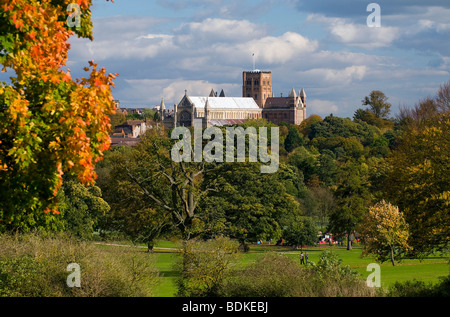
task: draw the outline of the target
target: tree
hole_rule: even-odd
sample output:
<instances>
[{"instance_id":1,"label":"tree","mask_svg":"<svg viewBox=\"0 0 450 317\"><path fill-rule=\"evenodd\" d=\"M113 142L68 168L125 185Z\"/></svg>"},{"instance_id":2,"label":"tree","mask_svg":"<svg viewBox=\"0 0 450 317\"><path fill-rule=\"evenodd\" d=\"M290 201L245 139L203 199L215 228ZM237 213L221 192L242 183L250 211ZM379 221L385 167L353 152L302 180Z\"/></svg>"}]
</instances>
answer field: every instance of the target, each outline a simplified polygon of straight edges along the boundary
<instances>
[{"instance_id":1,"label":"tree","mask_svg":"<svg viewBox=\"0 0 450 317\"><path fill-rule=\"evenodd\" d=\"M367 255L372 253L377 261L385 262L388 258L395 267L395 259L399 257L406 252L410 250L408 243L408 239L409 235L408 226L403 215L398 208L383 200L371 207L365 216L358 230L362 237L364 244L363 254Z\"/></svg>"},{"instance_id":2,"label":"tree","mask_svg":"<svg viewBox=\"0 0 450 317\"><path fill-rule=\"evenodd\" d=\"M450 109L450 81L449 81L439 87L438 93L436 98L436 102L441 112L448 112Z\"/></svg>"},{"instance_id":3,"label":"tree","mask_svg":"<svg viewBox=\"0 0 450 317\"><path fill-rule=\"evenodd\" d=\"M312 186L308 189L308 193L305 198L306 199L302 199L302 208L307 216L314 218L320 226L320 230L324 232L329 216L333 210L334 212L335 203L335 199L332 191L328 187L318 186Z\"/></svg>"},{"instance_id":4,"label":"tree","mask_svg":"<svg viewBox=\"0 0 450 317\"><path fill-rule=\"evenodd\" d=\"M201 221L197 213L199 204L209 191L215 189L214 180L204 188L201 187L205 170L207 166L205 161L198 163L174 162L170 154L175 141L168 137L167 131L161 126L149 130L141 138L141 142L135 147L131 149L112 162L113 173L127 186L134 185L132 195L146 202L146 208L155 208L162 214L168 213L172 220L172 224L178 228L184 240L190 239L192 235L198 234L195 229ZM162 215L160 219L166 219Z\"/></svg>"},{"instance_id":5,"label":"tree","mask_svg":"<svg viewBox=\"0 0 450 317\"><path fill-rule=\"evenodd\" d=\"M62 184L62 174L67 173L77 176L83 184L93 184L96 177L93 165L102 158L103 152L110 146L109 131L110 127L108 115L114 112L113 99L111 95L111 89L115 75L106 75L105 69L98 70L96 64L92 62L84 70L91 73L85 78L73 80L69 69L65 69L69 47L68 41L71 35L92 39L92 28L90 8L91 0L77 1L81 11L81 23L79 28L69 27L67 22L68 14L66 10L71 1L67 0L14 0L10 1L0 0L0 63L4 66L2 71L11 72L10 83L0 82L0 191L2 195L0 202L0 226L4 229L26 231L37 225L45 226L55 220L53 216L58 213L56 196Z\"/></svg>"},{"instance_id":6,"label":"tree","mask_svg":"<svg viewBox=\"0 0 450 317\"><path fill-rule=\"evenodd\" d=\"M398 206L403 212L410 229L409 245L413 248L412 253L416 255L430 254L436 250L444 250L450 242L450 215L449 211L450 201L450 154L450 111L445 107L440 107L437 100L427 98L408 111L403 112L402 117L403 122L401 136L398 145L387 159L389 166L382 189L385 199Z\"/></svg>"},{"instance_id":7,"label":"tree","mask_svg":"<svg viewBox=\"0 0 450 317\"><path fill-rule=\"evenodd\" d=\"M335 155L332 151L328 150L324 150L320 155L318 161L318 169L317 173L322 182L328 186L332 186L336 184L337 176L337 165L335 161Z\"/></svg>"},{"instance_id":8,"label":"tree","mask_svg":"<svg viewBox=\"0 0 450 317\"><path fill-rule=\"evenodd\" d=\"M64 220L65 229L80 238L85 239L91 239L94 231L97 227L100 218L106 214L110 210L110 206L102 199L102 194L100 188L96 186L85 186L78 181L68 179L63 182L62 187L58 194L59 202L59 209Z\"/></svg>"},{"instance_id":9,"label":"tree","mask_svg":"<svg viewBox=\"0 0 450 317\"><path fill-rule=\"evenodd\" d=\"M394 123L389 118L391 104L387 101L388 99L383 92L374 90L367 96L362 100L362 105L368 107L368 109L357 109L354 115L354 120L357 122L365 122L370 125L372 125L384 130L388 129L392 129Z\"/></svg>"},{"instance_id":10,"label":"tree","mask_svg":"<svg viewBox=\"0 0 450 317\"><path fill-rule=\"evenodd\" d=\"M154 117L157 112L158 114L158 111L148 108L144 108L143 111L143 118L144 118L148 119L153 120Z\"/></svg>"},{"instance_id":11,"label":"tree","mask_svg":"<svg viewBox=\"0 0 450 317\"><path fill-rule=\"evenodd\" d=\"M387 134L385 134L376 139L371 145L370 148L370 155L373 157L387 157L390 152L389 145L390 141L385 135ZM386 135L389 137L392 135L388 134Z\"/></svg>"},{"instance_id":12,"label":"tree","mask_svg":"<svg viewBox=\"0 0 450 317\"><path fill-rule=\"evenodd\" d=\"M314 245L317 241L318 230L312 218L303 216L299 213L292 212L287 214L281 219L280 223L283 228L283 239L288 243L294 245L300 245L302 250L303 245Z\"/></svg>"},{"instance_id":13,"label":"tree","mask_svg":"<svg viewBox=\"0 0 450 317\"><path fill-rule=\"evenodd\" d=\"M311 125L309 134L310 144L321 150L326 149L332 150L338 157L337 148L342 147L340 148L348 147L349 155L356 157L361 154L361 145L366 146L372 144L374 140L381 135L380 129L365 122L358 120L353 121L348 118L343 118L332 116L328 116L322 121L318 121Z\"/></svg>"},{"instance_id":14,"label":"tree","mask_svg":"<svg viewBox=\"0 0 450 317\"><path fill-rule=\"evenodd\" d=\"M149 252L153 251L154 243L173 226L170 213L163 209L159 208L154 201L143 195L140 186L125 176L123 164L129 165L138 163L129 159L132 155L133 149L129 147L120 147L106 153L104 161L97 165L97 169L99 177L97 182L98 186L102 188L105 200L109 203L111 210L108 214L101 218L99 226L101 233L114 232L119 232L124 234L128 237L135 243L146 243Z\"/></svg>"},{"instance_id":15,"label":"tree","mask_svg":"<svg viewBox=\"0 0 450 317\"><path fill-rule=\"evenodd\" d=\"M392 121L378 116L370 110L368 109L362 109L360 108L355 111L354 117L353 117L355 122L364 122L370 125L372 125L384 130L387 129L391 129L394 125Z\"/></svg>"},{"instance_id":16,"label":"tree","mask_svg":"<svg viewBox=\"0 0 450 317\"><path fill-rule=\"evenodd\" d=\"M109 116L110 120L110 122L112 130L117 126L124 123L127 119L125 115L121 112L116 112L116 113Z\"/></svg>"},{"instance_id":17,"label":"tree","mask_svg":"<svg viewBox=\"0 0 450 317\"><path fill-rule=\"evenodd\" d=\"M308 137L310 133L310 127L317 122L323 121L322 120L322 118L318 115L311 115L306 119L302 121L299 127L299 131L301 132L303 136Z\"/></svg>"},{"instance_id":18,"label":"tree","mask_svg":"<svg viewBox=\"0 0 450 317\"><path fill-rule=\"evenodd\" d=\"M387 101L388 99L383 92L376 90L374 90L367 96L362 100L362 104L369 107L369 111L373 114L378 118L387 119L390 113L391 104Z\"/></svg>"},{"instance_id":19,"label":"tree","mask_svg":"<svg viewBox=\"0 0 450 317\"><path fill-rule=\"evenodd\" d=\"M317 171L317 158L311 153L303 146L300 146L293 151L289 156L289 164L294 166L303 173L306 183Z\"/></svg>"},{"instance_id":20,"label":"tree","mask_svg":"<svg viewBox=\"0 0 450 317\"><path fill-rule=\"evenodd\" d=\"M239 241L243 250L246 250L246 242L251 241L255 242L260 239L271 239L278 240L282 235L281 217L288 213L295 213L299 206L293 197L287 193L279 173L267 174L261 174L259 163L223 163L205 175L205 185L213 180L217 180L218 191L211 191L205 199L203 207L211 212L219 213L224 222L224 229L222 233Z\"/></svg>"},{"instance_id":21,"label":"tree","mask_svg":"<svg viewBox=\"0 0 450 317\"><path fill-rule=\"evenodd\" d=\"M296 148L303 145L304 141L297 128L292 126L291 125L288 129L288 134L284 142L284 145L287 152L291 152Z\"/></svg>"},{"instance_id":22,"label":"tree","mask_svg":"<svg viewBox=\"0 0 450 317\"><path fill-rule=\"evenodd\" d=\"M340 182L335 192L336 206L335 210L329 215L329 222L328 231L338 236L347 236L347 249L351 251L352 247L350 238L351 234L355 233L355 229L357 228L369 206L372 198L369 191L367 178L368 174L367 168L357 163L348 163L343 169Z\"/></svg>"}]
</instances>

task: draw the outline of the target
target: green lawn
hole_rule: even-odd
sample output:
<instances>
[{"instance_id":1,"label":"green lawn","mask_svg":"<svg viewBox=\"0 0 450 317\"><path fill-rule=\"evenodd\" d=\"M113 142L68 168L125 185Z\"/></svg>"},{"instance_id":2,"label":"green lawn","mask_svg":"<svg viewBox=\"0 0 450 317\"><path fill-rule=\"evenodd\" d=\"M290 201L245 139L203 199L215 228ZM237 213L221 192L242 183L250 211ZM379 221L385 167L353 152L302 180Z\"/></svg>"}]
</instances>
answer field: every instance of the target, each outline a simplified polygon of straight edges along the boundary
<instances>
[{"instance_id":1,"label":"green lawn","mask_svg":"<svg viewBox=\"0 0 450 317\"><path fill-rule=\"evenodd\" d=\"M378 263L381 268L381 282L382 286L389 286L397 282L402 282L414 279L421 280L425 282L437 282L440 276L445 276L449 274L448 257L431 256L421 261L419 260L405 260L392 266L391 262L386 262L382 264ZM361 257L362 250L358 247L353 248L353 250L348 250L344 247L319 247L315 248L307 248L303 251L309 252L309 261L317 262L320 253L326 249L335 251L343 261L343 264L348 265L353 269L361 274L365 280L373 271L367 271L367 266L371 263L376 263L374 259L370 257ZM285 254L298 258L300 251L290 251Z\"/></svg>"},{"instance_id":2,"label":"green lawn","mask_svg":"<svg viewBox=\"0 0 450 317\"><path fill-rule=\"evenodd\" d=\"M177 272L173 268L174 263L179 255L176 253L156 253L151 256L156 256L156 265L159 270L161 275L160 278L160 282L157 290L155 296L158 297L171 297L175 295L176 291L175 278L176 280Z\"/></svg>"},{"instance_id":3,"label":"green lawn","mask_svg":"<svg viewBox=\"0 0 450 317\"><path fill-rule=\"evenodd\" d=\"M448 257L435 255L422 260L406 260L393 266L390 262L380 264L381 268L381 281L382 287L387 287L398 281L401 282L414 279L426 282L437 282L440 276L445 276L449 274L449 270ZM176 289L175 281L177 274L173 266L179 256L178 249L180 245L174 242L168 241L159 241L156 246L154 254L149 255L155 259L156 266L160 273L160 282L154 296L161 297L171 297L175 295ZM361 274L362 278L365 279L372 273L367 271L368 264L376 262L371 257L361 258L361 247L355 247L350 251L343 247L333 247L312 247L304 248L303 251L309 253L309 261L317 262L320 254L325 250L331 250L337 253L343 261L343 264L348 265L353 269ZM238 265L247 265L257 260L260 256L266 252L276 252L284 254L295 259L299 259L300 250L296 250L288 247L283 247L263 245L251 245L248 253L240 255Z\"/></svg>"}]
</instances>

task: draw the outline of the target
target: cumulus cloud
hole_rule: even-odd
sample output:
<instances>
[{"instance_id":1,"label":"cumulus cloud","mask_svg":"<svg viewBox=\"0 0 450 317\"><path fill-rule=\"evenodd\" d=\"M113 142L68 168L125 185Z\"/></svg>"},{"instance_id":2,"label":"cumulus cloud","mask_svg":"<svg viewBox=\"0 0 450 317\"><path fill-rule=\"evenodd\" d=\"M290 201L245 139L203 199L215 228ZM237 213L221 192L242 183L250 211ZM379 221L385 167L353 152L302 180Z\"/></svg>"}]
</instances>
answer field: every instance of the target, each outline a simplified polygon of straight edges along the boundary
<instances>
[{"instance_id":1,"label":"cumulus cloud","mask_svg":"<svg viewBox=\"0 0 450 317\"><path fill-rule=\"evenodd\" d=\"M321 24L325 27L335 40L344 44L367 49L371 49L389 46L393 41L399 37L400 33L397 27L384 26L379 28L372 28L367 26L367 24L357 24L350 22L345 18L329 17L319 14L310 14L307 18L307 22L317 23Z\"/></svg>"},{"instance_id":2,"label":"cumulus cloud","mask_svg":"<svg viewBox=\"0 0 450 317\"><path fill-rule=\"evenodd\" d=\"M220 44L215 47L215 52L223 56L221 57L231 63L237 63L241 64L247 62L252 54L255 54L255 57L258 63L275 65L292 62L298 63L300 61L300 57L307 55L313 52L317 49L318 45L317 41L312 41L297 33L293 32L287 32L280 36L266 36L247 41L243 43L227 44Z\"/></svg>"},{"instance_id":3,"label":"cumulus cloud","mask_svg":"<svg viewBox=\"0 0 450 317\"><path fill-rule=\"evenodd\" d=\"M242 71L252 67L252 54L256 54L256 68L272 71L274 95L287 94L291 88L307 89L309 112L326 115L330 113L352 115L360 100L373 89L403 88L400 95L391 99L401 101L402 95L409 99L404 104L417 99L418 93L439 85L450 74L449 41L442 40L450 31L448 19L450 12L447 8L419 6L423 10L410 10L410 15L406 15L393 6L382 4L382 28L370 28L365 24L367 15L365 3L359 2L358 17L348 13L336 17L327 9L312 11L304 22L309 28L325 30L325 38L316 37L314 32L303 32L301 28L275 28L270 24L283 16L270 16L269 20L250 15L240 18L236 11L239 1L205 0L196 0L193 5L202 10L215 10L214 14L199 20L192 7L180 5L177 9L178 21L172 15L170 23L166 23L168 18L123 16L94 19L94 42L73 38L69 65L73 71L77 68L82 69L88 60L94 60L111 72L117 72L121 75L116 81L115 97L127 106L157 105L163 96L169 107L180 100L186 88L189 95L206 95L212 89L219 91L223 88L227 96L241 96ZM435 51L427 61L424 57L417 58L412 52L405 56L403 52L419 47ZM308 1L310 7L319 6L318 2ZM244 9L250 8L249 3L244 3ZM421 60L424 66L417 65L417 60ZM399 50L391 55L393 48ZM251 4L261 4L259 0Z\"/></svg>"},{"instance_id":4,"label":"cumulus cloud","mask_svg":"<svg viewBox=\"0 0 450 317\"><path fill-rule=\"evenodd\" d=\"M396 25L401 31L401 36L392 44L396 47L403 49L413 49L418 51L430 53L431 52L438 53L444 56L450 56L450 41L446 40L450 37L450 25L448 17L450 16L450 3L445 7L432 6L423 8L419 11L409 15L401 14L393 15L385 18L386 22L392 25Z\"/></svg>"},{"instance_id":5,"label":"cumulus cloud","mask_svg":"<svg viewBox=\"0 0 450 317\"><path fill-rule=\"evenodd\" d=\"M325 85L342 86L348 85L355 81L360 81L365 77L367 66L349 66L342 69L321 68L317 68L309 70L302 72L302 77L303 77L318 83L323 86Z\"/></svg>"},{"instance_id":6,"label":"cumulus cloud","mask_svg":"<svg viewBox=\"0 0 450 317\"><path fill-rule=\"evenodd\" d=\"M164 98L166 106L170 108L181 100L186 90L189 96L204 96L209 94L212 89L219 92L223 89L226 95L234 96L241 91L241 86L237 84L221 83L213 83L206 80L186 80L182 78L168 79L126 79L127 87L126 89L128 98L123 100L123 104L136 104L137 100L142 100L145 105L159 104L160 99ZM154 100L159 97L158 101Z\"/></svg>"},{"instance_id":7,"label":"cumulus cloud","mask_svg":"<svg viewBox=\"0 0 450 317\"><path fill-rule=\"evenodd\" d=\"M371 12L366 12L367 3L357 3L353 0L344 0L337 2L327 1L314 2L297 1L297 9L309 12L307 22L321 25L330 37L326 39L346 46L370 50L384 48L412 49L428 53L433 51L448 56L450 49L450 42L446 40L450 35L450 24L448 18L450 14L450 1L377 1L381 8L381 28L367 28L366 19Z\"/></svg>"},{"instance_id":8,"label":"cumulus cloud","mask_svg":"<svg viewBox=\"0 0 450 317\"><path fill-rule=\"evenodd\" d=\"M158 0L157 2L160 6L177 12L185 10L193 11L192 20L201 21L208 17L215 16L227 19L245 19L250 16L257 16L271 11L274 6L279 6L287 3L291 4L292 0L254 0L250 1L234 0L192 0L188 1L170 0Z\"/></svg>"},{"instance_id":9,"label":"cumulus cloud","mask_svg":"<svg viewBox=\"0 0 450 317\"><path fill-rule=\"evenodd\" d=\"M71 61L85 61L94 58L100 61L111 59L122 59L137 58L139 59L152 58L159 54L172 48L172 36L164 34L149 34L148 30L153 28L157 24L162 23L163 19L135 17L122 17L103 18L93 19L93 31L94 41L74 37L70 39L71 47Z\"/></svg>"},{"instance_id":10,"label":"cumulus cloud","mask_svg":"<svg viewBox=\"0 0 450 317\"><path fill-rule=\"evenodd\" d=\"M309 1L311 0L296 0L296 8L301 11L306 12L327 15L325 16L346 18L350 17L361 21L365 20L368 14L366 10L369 3L376 2L382 9L382 14L387 16L392 15L409 15L419 13L430 7L450 8L450 3L446 0L429 0L425 1L421 0L410 0L404 1L398 0L394 1L390 0L365 1L345 0L336 1L334 0Z\"/></svg>"},{"instance_id":11,"label":"cumulus cloud","mask_svg":"<svg viewBox=\"0 0 450 317\"><path fill-rule=\"evenodd\" d=\"M313 114L317 114L321 116L328 116L328 115L337 113L339 109L337 105L333 102L328 100L314 99L308 101L307 106L307 110L309 113L309 115Z\"/></svg>"},{"instance_id":12,"label":"cumulus cloud","mask_svg":"<svg viewBox=\"0 0 450 317\"><path fill-rule=\"evenodd\" d=\"M177 42L183 45L199 45L197 46L209 45L216 42L243 42L266 35L266 29L263 27L250 22L246 20L237 20L213 18L208 18L200 22L192 22L184 24L175 30L175 34L177 35Z\"/></svg>"},{"instance_id":13,"label":"cumulus cloud","mask_svg":"<svg viewBox=\"0 0 450 317\"><path fill-rule=\"evenodd\" d=\"M183 70L201 74L214 68L223 70L224 65L234 65L235 67L249 64L253 53L260 64L274 65L292 62L296 63L318 49L318 42L309 39L295 32L287 32L279 36L267 35L266 27L243 20L230 20L229 19L206 19L200 22L185 23L173 30L172 34L158 34L146 32L150 22L135 29L129 27L137 22L129 18L129 25L123 26L124 33L116 32L116 37L111 37L110 30L105 25L110 25L114 22L102 20L105 24L102 28L96 29L96 40L93 42L77 39L72 40L72 46L76 48L72 52L72 60L87 60L93 57L99 61L119 59L123 61L147 61L152 63L151 59L168 60L163 64L167 71L172 69L176 71ZM119 24L127 24L122 18ZM161 64L156 66L161 68Z\"/></svg>"}]
</instances>

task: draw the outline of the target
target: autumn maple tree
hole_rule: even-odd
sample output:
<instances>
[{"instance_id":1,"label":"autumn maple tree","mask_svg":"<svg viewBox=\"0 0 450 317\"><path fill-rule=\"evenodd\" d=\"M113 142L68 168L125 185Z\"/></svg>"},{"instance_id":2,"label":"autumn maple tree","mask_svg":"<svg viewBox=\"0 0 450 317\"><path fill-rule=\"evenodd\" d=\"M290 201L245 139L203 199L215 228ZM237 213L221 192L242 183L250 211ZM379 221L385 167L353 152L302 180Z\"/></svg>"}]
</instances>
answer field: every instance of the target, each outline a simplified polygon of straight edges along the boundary
<instances>
[{"instance_id":1,"label":"autumn maple tree","mask_svg":"<svg viewBox=\"0 0 450 317\"><path fill-rule=\"evenodd\" d=\"M70 47L68 40L72 35L92 39L91 0L0 0L0 61L2 65L2 72L9 74L9 82L0 82L0 229L15 229L26 230L38 226L48 226L58 212L57 193L62 184L62 175L66 173L76 176L84 184L93 184L96 177L94 166L96 162L102 159L103 152L109 148L110 144L109 132L110 126L108 115L114 113L113 99L111 89L114 85L113 80L117 75L107 74L104 68L98 69L96 64L92 61L84 68L87 74L84 78L73 79L66 64ZM78 27L68 23L71 12L67 10L70 3L77 5L80 22Z\"/></svg>"}]
</instances>

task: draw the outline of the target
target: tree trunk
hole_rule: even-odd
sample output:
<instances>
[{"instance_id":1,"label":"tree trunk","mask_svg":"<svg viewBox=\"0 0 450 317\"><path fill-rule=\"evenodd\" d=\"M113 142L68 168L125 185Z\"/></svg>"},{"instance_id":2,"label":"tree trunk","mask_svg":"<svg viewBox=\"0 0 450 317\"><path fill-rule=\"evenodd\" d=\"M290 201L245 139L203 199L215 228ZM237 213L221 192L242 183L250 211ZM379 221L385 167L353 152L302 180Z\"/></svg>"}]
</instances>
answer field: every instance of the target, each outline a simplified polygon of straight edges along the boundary
<instances>
[{"instance_id":1,"label":"tree trunk","mask_svg":"<svg viewBox=\"0 0 450 317\"><path fill-rule=\"evenodd\" d=\"M249 247L246 245L245 240L240 240L239 243L240 241L239 249L241 252L246 253L249 251Z\"/></svg>"},{"instance_id":2,"label":"tree trunk","mask_svg":"<svg viewBox=\"0 0 450 317\"><path fill-rule=\"evenodd\" d=\"M352 245L350 237L350 234L348 234L347 237L347 250L352 250Z\"/></svg>"},{"instance_id":3,"label":"tree trunk","mask_svg":"<svg viewBox=\"0 0 450 317\"><path fill-rule=\"evenodd\" d=\"M395 266L394 257L394 250L392 246L391 249L391 261L393 266Z\"/></svg>"}]
</instances>

